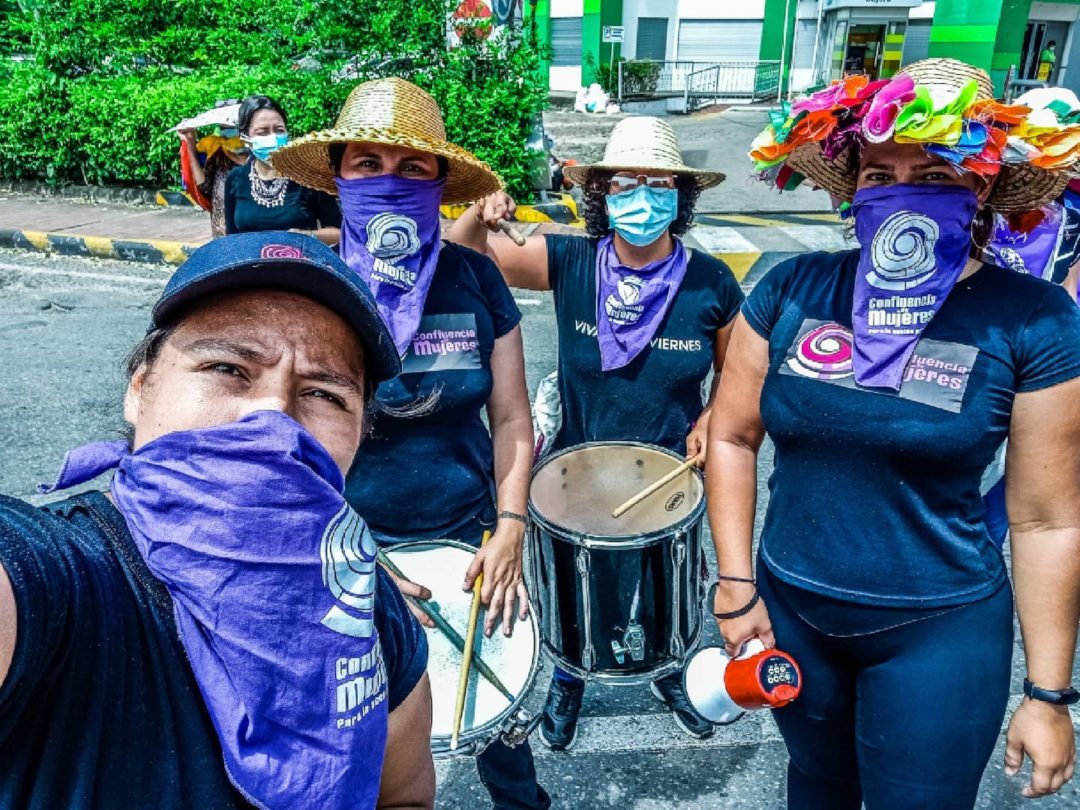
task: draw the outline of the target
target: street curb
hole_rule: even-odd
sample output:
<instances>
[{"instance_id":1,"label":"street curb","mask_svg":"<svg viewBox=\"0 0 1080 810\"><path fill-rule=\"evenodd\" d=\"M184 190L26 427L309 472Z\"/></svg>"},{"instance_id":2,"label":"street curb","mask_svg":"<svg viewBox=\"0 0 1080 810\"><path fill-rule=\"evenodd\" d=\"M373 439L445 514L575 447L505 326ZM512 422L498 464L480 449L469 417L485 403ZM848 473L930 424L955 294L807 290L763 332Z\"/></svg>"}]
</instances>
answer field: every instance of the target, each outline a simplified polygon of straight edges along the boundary
<instances>
[{"instance_id":1,"label":"street curb","mask_svg":"<svg viewBox=\"0 0 1080 810\"><path fill-rule=\"evenodd\" d=\"M32 251L47 254L120 260L140 263L180 265L199 246L164 240L129 240L71 234L63 234L26 230L0 229L0 247Z\"/></svg>"},{"instance_id":2,"label":"street curb","mask_svg":"<svg viewBox=\"0 0 1080 810\"><path fill-rule=\"evenodd\" d=\"M517 206L514 216L515 221L525 223L550 223L567 225L573 227L584 227L584 221L579 216L576 205L571 199L569 202L546 203L532 205L522 204ZM470 205L442 205L439 213L446 219L455 220L461 217L468 209Z\"/></svg>"}]
</instances>

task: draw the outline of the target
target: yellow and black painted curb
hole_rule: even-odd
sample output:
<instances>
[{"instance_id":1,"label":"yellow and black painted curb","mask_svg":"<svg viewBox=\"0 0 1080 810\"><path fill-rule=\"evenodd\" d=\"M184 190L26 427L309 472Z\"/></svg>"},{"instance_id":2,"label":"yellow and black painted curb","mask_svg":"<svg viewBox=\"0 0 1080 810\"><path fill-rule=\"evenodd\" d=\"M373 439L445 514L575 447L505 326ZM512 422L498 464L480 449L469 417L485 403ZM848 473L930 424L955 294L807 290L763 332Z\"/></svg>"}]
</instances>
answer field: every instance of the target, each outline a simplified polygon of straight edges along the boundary
<instances>
[{"instance_id":1,"label":"yellow and black painted curb","mask_svg":"<svg viewBox=\"0 0 1080 810\"><path fill-rule=\"evenodd\" d=\"M144 263L179 265L199 246L164 240L131 240L92 236L24 230L0 229L0 247L28 250L48 254L121 260Z\"/></svg>"},{"instance_id":2,"label":"yellow and black painted curb","mask_svg":"<svg viewBox=\"0 0 1080 810\"><path fill-rule=\"evenodd\" d=\"M515 217L517 221L525 223L554 223L583 228L584 223L581 219L575 201L568 195L563 195L560 201L534 204L523 204L518 206ZM165 207L191 207L195 204L186 192L163 190L156 193L156 204ZM468 209L469 205L444 205L439 207L441 215L448 219L457 219Z\"/></svg>"}]
</instances>

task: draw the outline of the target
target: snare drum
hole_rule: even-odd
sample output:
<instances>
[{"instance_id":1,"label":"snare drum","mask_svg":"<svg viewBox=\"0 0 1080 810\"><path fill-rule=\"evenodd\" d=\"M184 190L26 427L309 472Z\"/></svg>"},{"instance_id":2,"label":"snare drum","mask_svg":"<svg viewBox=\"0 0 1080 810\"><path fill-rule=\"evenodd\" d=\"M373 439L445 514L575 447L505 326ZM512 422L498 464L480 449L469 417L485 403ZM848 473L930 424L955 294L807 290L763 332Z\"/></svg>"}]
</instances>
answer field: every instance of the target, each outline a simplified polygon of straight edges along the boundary
<instances>
[{"instance_id":1,"label":"snare drum","mask_svg":"<svg viewBox=\"0 0 1080 810\"><path fill-rule=\"evenodd\" d=\"M458 749L450 752L451 733L462 660L462 655L439 629L425 628L429 649L428 671L432 694L432 754L437 758L455 755L477 755L500 736L509 745L519 744L533 727L522 707L536 679L539 661L537 622L531 612L526 620L516 620L511 638L505 638L500 625L489 639L483 636L483 612L479 620ZM467 631L472 595L460 588L476 550L456 541L436 540L396 544L385 549L386 553L408 579L429 588L435 608L464 639ZM477 655L487 664L515 699L509 700L479 673L475 665Z\"/></svg>"},{"instance_id":2,"label":"snare drum","mask_svg":"<svg viewBox=\"0 0 1080 810\"><path fill-rule=\"evenodd\" d=\"M616 507L681 464L684 459L660 447L627 442L582 444L551 456L535 469L530 489L530 549L533 604L539 621L544 648L560 667L582 678L619 685L648 682L679 669L686 654L695 646L702 628L701 525L705 505L702 475L692 468L616 519L610 515Z\"/></svg>"}]
</instances>

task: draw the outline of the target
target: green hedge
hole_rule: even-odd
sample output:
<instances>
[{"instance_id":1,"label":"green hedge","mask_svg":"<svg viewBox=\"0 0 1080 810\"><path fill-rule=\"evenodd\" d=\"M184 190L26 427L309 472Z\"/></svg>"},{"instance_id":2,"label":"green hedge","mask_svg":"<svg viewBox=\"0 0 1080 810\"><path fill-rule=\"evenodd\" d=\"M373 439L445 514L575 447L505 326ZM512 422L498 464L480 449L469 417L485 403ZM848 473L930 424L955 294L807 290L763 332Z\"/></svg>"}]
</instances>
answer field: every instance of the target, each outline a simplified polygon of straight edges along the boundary
<instances>
[{"instance_id":1,"label":"green hedge","mask_svg":"<svg viewBox=\"0 0 1080 810\"><path fill-rule=\"evenodd\" d=\"M7 19L8 31L17 30L38 49L35 60L5 63L0 76L0 176L6 179L155 188L176 187L179 180L178 139L168 128L222 99L261 93L274 97L286 109L293 137L330 126L355 81L333 82L332 75L345 63L341 53L310 52L304 61L265 51L269 39L285 47L319 41L350 45L345 30L354 40L364 2L345 3L347 9L305 32L304 25L323 3L294 0L261 0L240 5L199 3L208 14L227 15L248 8L250 18L269 26L277 9L292 8L263 39L237 27L218 29L187 46L187 66L177 66L182 26L138 38L138 13L146 12L146 31L175 18L173 5L188 7L193 4L163 0L77 0L67 5L50 1L38 5L52 6L58 18L35 28ZM388 13L386 3L365 18L363 30L384 49L357 51L361 64L376 65L390 58L392 67L365 67L368 77L388 72L406 76L432 92L444 110L449 138L474 152L499 172L514 195L525 196L528 156L523 146L533 118L546 102L546 86L538 69L537 51L520 39L447 51L442 45L444 0L421 0L409 14ZM134 67L129 57L141 47L156 48L154 59L171 54L172 64ZM72 8L93 9L83 28L77 32ZM233 51L237 61L210 65L210 56L221 58ZM425 38L437 40L439 47L414 50ZM236 48L239 34L245 34L248 48ZM313 64L315 69L298 69L296 62Z\"/></svg>"}]
</instances>

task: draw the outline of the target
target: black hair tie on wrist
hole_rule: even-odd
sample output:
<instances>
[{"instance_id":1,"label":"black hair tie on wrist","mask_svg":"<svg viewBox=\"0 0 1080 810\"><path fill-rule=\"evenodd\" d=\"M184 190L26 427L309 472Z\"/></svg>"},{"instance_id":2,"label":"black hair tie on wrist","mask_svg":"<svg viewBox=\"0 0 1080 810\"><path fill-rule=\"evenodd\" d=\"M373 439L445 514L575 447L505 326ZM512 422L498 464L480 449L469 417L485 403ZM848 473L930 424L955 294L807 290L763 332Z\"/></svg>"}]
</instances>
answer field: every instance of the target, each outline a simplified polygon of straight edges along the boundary
<instances>
[{"instance_id":1,"label":"black hair tie on wrist","mask_svg":"<svg viewBox=\"0 0 1080 810\"><path fill-rule=\"evenodd\" d=\"M738 610L726 613L713 613L714 617L721 620L728 620L738 618L750 612L760 600L760 594L756 591L751 600L744 606Z\"/></svg>"},{"instance_id":2,"label":"black hair tie on wrist","mask_svg":"<svg viewBox=\"0 0 1080 810\"><path fill-rule=\"evenodd\" d=\"M721 574L717 574L717 580L738 582L752 584L756 584L756 580L753 578L749 578L734 576L730 576Z\"/></svg>"}]
</instances>

